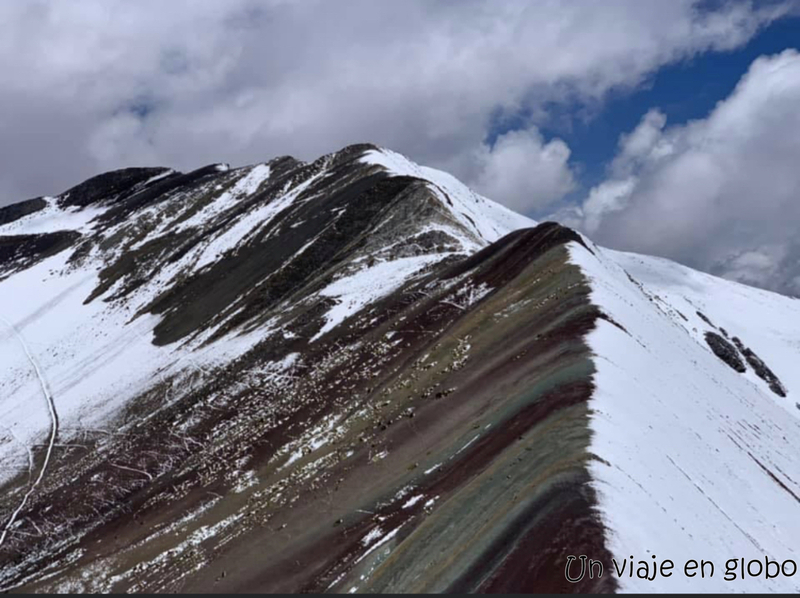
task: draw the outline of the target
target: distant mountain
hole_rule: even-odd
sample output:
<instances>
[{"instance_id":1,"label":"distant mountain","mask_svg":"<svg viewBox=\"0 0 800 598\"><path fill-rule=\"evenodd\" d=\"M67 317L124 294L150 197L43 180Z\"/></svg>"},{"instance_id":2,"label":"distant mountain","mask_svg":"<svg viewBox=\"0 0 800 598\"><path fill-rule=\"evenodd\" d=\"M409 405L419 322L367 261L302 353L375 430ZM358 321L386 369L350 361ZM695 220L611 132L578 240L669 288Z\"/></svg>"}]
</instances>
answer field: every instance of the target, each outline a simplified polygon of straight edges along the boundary
<instances>
[{"instance_id":1,"label":"distant mountain","mask_svg":"<svg viewBox=\"0 0 800 598\"><path fill-rule=\"evenodd\" d=\"M476 194L446 173L416 165L399 154L368 144L347 147L308 164L286 156L243 169L214 164L187 174L161 168L130 168L96 176L56 197L35 198L0 210L0 589L24 591L492 592L754 590L798 591L800 576L723 580L726 559L800 559L800 301L705 275L665 260L603 249L578 233L553 222L537 223ZM676 574L651 580L615 574L613 562L631 558L648 562L674 560ZM568 556L586 555L604 563L604 574L572 583L564 576ZM677 570L690 558L713 560L718 571L701 585Z\"/></svg>"}]
</instances>

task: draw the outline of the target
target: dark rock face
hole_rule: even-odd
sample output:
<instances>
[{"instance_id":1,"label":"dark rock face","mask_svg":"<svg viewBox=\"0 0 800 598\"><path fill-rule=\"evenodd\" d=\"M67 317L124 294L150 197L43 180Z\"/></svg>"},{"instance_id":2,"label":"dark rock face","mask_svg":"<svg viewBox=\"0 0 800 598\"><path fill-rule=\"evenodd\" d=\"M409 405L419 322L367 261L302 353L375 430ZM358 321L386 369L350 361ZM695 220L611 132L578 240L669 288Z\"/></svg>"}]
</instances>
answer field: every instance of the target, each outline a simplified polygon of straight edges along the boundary
<instances>
[{"instance_id":1,"label":"dark rock face","mask_svg":"<svg viewBox=\"0 0 800 598\"><path fill-rule=\"evenodd\" d=\"M705 332L705 340L714 353L731 368L740 373L746 372L746 365L742 360L735 346L721 336L713 332Z\"/></svg>"},{"instance_id":2,"label":"dark rock face","mask_svg":"<svg viewBox=\"0 0 800 598\"><path fill-rule=\"evenodd\" d=\"M29 266L37 261L60 252L74 244L80 238L81 234L74 231L60 231L51 233L28 235L0 236L0 272Z\"/></svg>"},{"instance_id":3,"label":"dark rock face","mask_svg":"<svg viewBox=\"0 0 800 598\"><path fill-rule=\"evenodd\" d=\"M70 189L60 196L59 203L63 206L85 207L100 201L117 201L133 191L139 185L154 177L167 171L167 168L127 168L113 171L96 176Z\"/></svg>"},{"instance_id":4,"label":"dark rock face","mask_svg":"<svg viewBox=\"0 0 800 598\"><path fill-rule=\"evenodd\" d=\"M554 247L573 241L579 243L588 249L579 235L574 231L555 222L543 222L534 228L517 230L510 233L501 239L464 260L444 276L448 278L456 277L471 270L488 259L497 259L496 256L508 256L507 263L503 263L505 268L512 268L511 272L515 272L517 268L524 268L525 264L531 259L546 252Z\"/></svg>"},{"instance_id":5,"label":"dark rock face","mask_svg":"<svg viewBox=\"0 0 800 598\"><path fill-rule=\"evenodd\" d=\"M0 208L0 225L8 224L43 209L47 206L47 202L42 198L35 198Z\"/></svg>"},{"instance_id":6,"label":"dark rock face","mask_svg":"<svg viewBox=\"0 0 800 598\"><path fill-rule=\"evenodd\" d=\"M156 300L151 308L153 313L162 313L166 316L156 330L156 342L163 344L173 342L196 330L229 306L235 298L244 295L243 305L233 325L257 316L292 294L298 292L317 275L342 259L341 252L363 241L365 234L374 227L386 208L407 190L414 180L401 177L374 176L361 179L324 198L327 211L346 208L334 227L325 219L313 217L324 209L320 201L311 201L301 210L292 215L292 223L305 221L306 226L290 228L284 214L278 214L264 230L245 246L176 286ZM274 272L303 246L310 238L316 238L316 242L285 268L273 275L256 290L250 290L260 274Z\"/></svg>"},{"instance_id":7,"label":"dark rock face","mask_svg":"<svg viewBox=\"0 0 800 598\"><path fill-rule=\"evenodd\" d=\"M774 373L752 350L745 346L739 338L735 336L731 339L733 344L728 340L728 332L723 328L719 328L724 337L712 332L705 332L705 339L712 351L724 362L737 372L744 373L747 367L741 357L743 356L759 377L766 382L772 392L781 397L786 397L786 389ZM697 311L698 316L711 326L717 328L705 315Z\"/></svg>"},{"instance_id":8,"label":"dark rock face","mask_svg":"<svg viewBox=\"0 0 800 598\"><path fill-rule=\"evenodd\" d=\"M734 337L733 340L739 350L758 376L767 383L770 389L776 394L781 397L786 397L786 389L778 378L774 373L752 350L745 346L738 337Z\"/></svg>"},{"instance_id":9,"label":"dark rock face","mask_svg":"<svg viewBox=\"0 0 800 598\"><path fill-rule=\"evenodd\" d=\"M118 196L114 206L97 219L101 225L111 226L125 222L128 217L134 214L139 210L152 204L169 198L172 192L191 192L193 188L216 177L222 176L223 172L218 169L216 165L209 165L186 174L174 172L142 188L141 183Z\"/></svg>"}]
</instances>

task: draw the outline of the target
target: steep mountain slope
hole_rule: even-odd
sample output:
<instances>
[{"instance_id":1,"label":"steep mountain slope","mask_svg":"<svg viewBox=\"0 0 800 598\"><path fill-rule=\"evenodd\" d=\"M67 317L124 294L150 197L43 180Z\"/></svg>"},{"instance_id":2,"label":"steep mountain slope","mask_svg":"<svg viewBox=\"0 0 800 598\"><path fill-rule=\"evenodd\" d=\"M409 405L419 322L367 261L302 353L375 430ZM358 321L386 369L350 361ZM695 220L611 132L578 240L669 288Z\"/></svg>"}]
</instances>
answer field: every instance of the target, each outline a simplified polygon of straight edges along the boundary
<instances>
[{"instance_id":1,"label":"steep mountain slope","mask_svg":"<svg viewBox=\"0 0 800 598\"><path fill-rule=\"evenodd\" d=\"M800 575L767 580L757 576L724 580L728 559L798 561L800 530L800 405L800 372L797 367L800 350L800 301L709 276L661 259L600 249L588 242L594 254L574 246L570 248L571 258L587 276L593 289L591 299L624 329L601 321L587 339L596 357L592 451L604 458L590 465L605 523L611 531L609 547L613 554L637 559L672 559L679 568L690 558L713 560L717 569L713 578L691 579L680 572L669 578L651 581L622 577L621 589L637 591L667 590L672 591L799 591ZM718 358L707 337L713 333L729 347L733 358Z\"/></svg>"},{"instance_id":2,"label":"steep mountain slope","mask_svg":"<svg viewBox=\"0 0 800 598\"><path fill-rule=\"evenodd\" d=\"M306 164L286 156L238 170L215 164L184 175L167 169L128 169L100 175L55 198L37 198L0 210L0 359L0 588L33 591L590 591L687 589L683 575L651 582L613 576L611 557L711 558L797 558L800 409L795 407L800 381L793 367L800 349L800 302L703 275L663 260L608 251L556 223L537 224L471 192L450 175L414 164L390 150L359 144ZM582 553L604 562L606 575L571 584L563 576L567 556ZM718 572L708 589L797 589L792 578L725 583Z\"/></svg>"},{"instance_id":3,"label":"steep mountain slope","mask_svg":"<svg viewBox=\"0 0 800 598\"><path fill-rule=\"evenodd\" d=\"M233 172L213 165L188 175L149 169L131 169L94 178L58 197L38 199L38 209L0 225L0 242L10 249L0 266L5 273L0 300L0 315L24 333L58 398L62 425L94 426L152 383L153 376L165 379L190 365L194 372L227 361L273 333L292 335L293 327L316 326L314 339L325 333L360 306L387 293L417 271L446 258L468 254L529 221L495 206L495 212L506 219L493 226L492 213L478 219L489 227L481 232L469 220L479 212L450 207L465 196L462 188L435 188L424 180L401 177L388 178L381 167L364 160L356 147L305 166L287 158ZM41 390L12 327L6 324L3 343L10 365L2 375L9 398L2 404L3 421L26 422L14 428L18 435L39 434L50 425L47 410L30 411L27 406L40 401ZM4 445L24 462L25 453L17 443ZM209 344L235 328L240 335ZM46 241L52 237L66 240L53 248ZM292 302L292 292L305 301Z\"/></svg>"}]
</instances>

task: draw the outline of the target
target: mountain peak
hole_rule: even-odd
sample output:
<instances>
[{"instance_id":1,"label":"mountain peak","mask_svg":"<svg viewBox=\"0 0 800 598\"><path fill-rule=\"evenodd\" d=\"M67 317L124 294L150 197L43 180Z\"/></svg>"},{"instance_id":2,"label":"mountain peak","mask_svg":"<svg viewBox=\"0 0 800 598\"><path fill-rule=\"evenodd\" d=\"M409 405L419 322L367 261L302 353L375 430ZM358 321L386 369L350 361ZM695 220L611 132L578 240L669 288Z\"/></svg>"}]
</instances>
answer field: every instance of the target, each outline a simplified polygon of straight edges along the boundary
<instances>
[{"instance_id":1,"label":"mountain peak","mask_svg":"<svg viewBox=\"0 0 800 598\"><path fill-rule=\"evenodd\" d=\"M557 222L536 223L477 194L453 177L371 144L357 144L306 163L287 156L235 169L215 163L184 174L165 168L129 168L94 177L58 196L32 199L0 210L0 407L0 484L0 588L34 591L253 591L491 592L648 590L653 586L611 575L613 557L694 554L697 541L707 542L709 559L787 553L784 538L799 534L800 465L790 447L800 445L800 415L793 398L800 388L796 362L800 330L800 306L790 299L715 278L658 258L610 251ZM608 575L570 584L563 575L568 556L582 553L602 562ZM659 588L686 590L677 576ZM767 587L752 579L747 589Z\"/></svg>"}]
</instances>

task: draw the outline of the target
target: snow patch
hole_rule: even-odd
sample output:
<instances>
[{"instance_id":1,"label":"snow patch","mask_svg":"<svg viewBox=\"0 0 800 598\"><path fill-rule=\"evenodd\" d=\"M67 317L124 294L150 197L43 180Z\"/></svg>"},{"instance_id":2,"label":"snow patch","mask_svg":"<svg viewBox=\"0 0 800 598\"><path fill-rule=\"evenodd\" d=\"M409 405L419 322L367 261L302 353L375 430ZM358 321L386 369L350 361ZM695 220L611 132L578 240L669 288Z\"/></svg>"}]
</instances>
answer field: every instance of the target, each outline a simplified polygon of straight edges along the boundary
<instances>
[{"instance_id":1,"label":"snow patch","mask_svg":"<svg viewBox=\"0 0 800 598\"><path fill-rule=\"evenodd\" d=\"M325 314L326 322L311 340L313 342L371 303L389 294L404 284L415 274L427 266L440 261L449 254L438 254L403 258L391 261L381 262L333 282L319 292L320 296L336 299L338 303Z\"/></svg>"}]
</instances>

